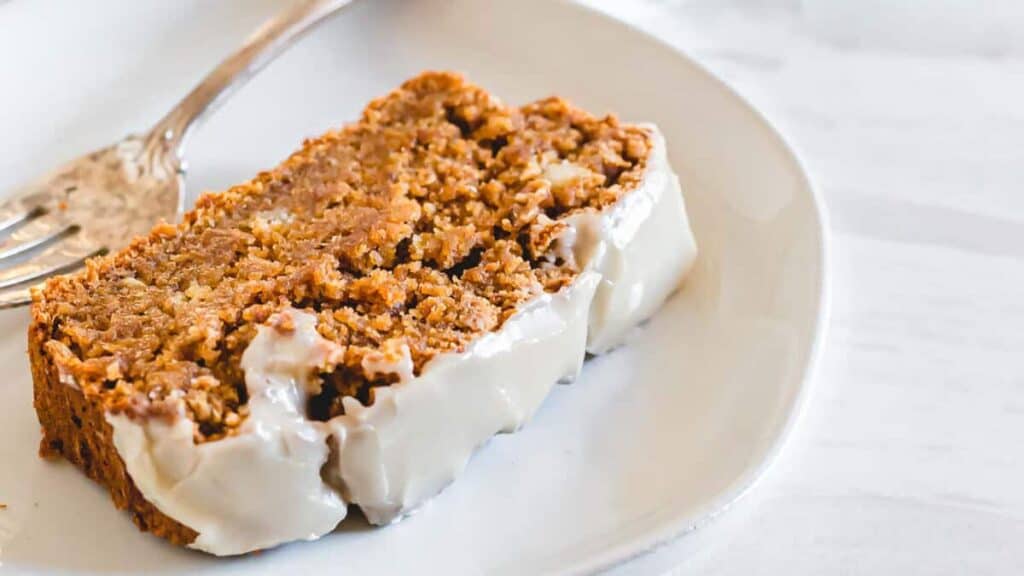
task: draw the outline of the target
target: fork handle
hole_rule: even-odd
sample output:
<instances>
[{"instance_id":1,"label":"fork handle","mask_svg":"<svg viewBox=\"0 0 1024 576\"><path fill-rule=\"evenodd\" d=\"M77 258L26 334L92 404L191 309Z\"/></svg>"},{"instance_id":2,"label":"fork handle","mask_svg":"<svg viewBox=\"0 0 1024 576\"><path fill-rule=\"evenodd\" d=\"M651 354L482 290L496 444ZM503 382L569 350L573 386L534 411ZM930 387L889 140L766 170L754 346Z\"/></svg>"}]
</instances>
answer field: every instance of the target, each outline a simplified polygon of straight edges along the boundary
<instances>
[{"instance_id":1,"label":"fork handle","mask_svg":"<svg viewBox=\"0 0 1024 576\"><path fill-rule=\"evenodd\" d=\"M185 140L191 130L206 113L213 110L266 65L280 54L305 32L338 10L349 4L353 0L301 0L286 10L267 21L250 36L241 47L218 65L181 101L156 124L146 138L150 147L157 146L172 156L176 164L180 164Z\"/></svg>"}]
</instances>

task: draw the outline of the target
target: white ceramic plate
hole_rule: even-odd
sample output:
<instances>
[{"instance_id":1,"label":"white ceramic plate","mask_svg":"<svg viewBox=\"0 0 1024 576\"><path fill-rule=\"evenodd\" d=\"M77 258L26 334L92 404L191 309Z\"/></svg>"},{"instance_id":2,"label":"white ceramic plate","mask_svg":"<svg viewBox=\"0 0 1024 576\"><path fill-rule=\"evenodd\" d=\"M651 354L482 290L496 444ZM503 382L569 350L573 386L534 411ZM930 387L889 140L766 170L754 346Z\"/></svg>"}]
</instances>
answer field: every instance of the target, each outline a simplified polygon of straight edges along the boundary
<instances>
[{"instance_id":1,"label":"white ceramic plate","mask_svg":"<svg viewBox=\"0 0 1024 576\"><path fill-rule=\"evenodd\" d=\"M373 530L355 520L317 543L300 543L246 558L220 560L170 546L136 530L126 515L114 509L105 493L66 463L43 462L35 456L39 435L25 350L26 311L0 313L0 360L7 374L0 386L0 504L0 562L14 571L220 573L244 574L309 573L531 573L592 570L622 561L699 525L738 497L767 466L795 416L821 339L826 298L825 239L820 205L793 154L764 120L725 86L684 56L631 29L573 4L543 0L374 0L365 0L322 27L266 70L200 129L188 148L190 191L223 188L279 161L304 138L354 118L364 103L425 68L458 69L512 103L559 93L594 111L615 110L624 119L659 123L667 138L671 161L681 176L702 256L686 287L622 348L588 363L576 384L558 387L522 433L497 437L475 457L462 478L412 518L391 527ZM175 2L16 0L0 5L0 190L8 188L66 159L151 123L252 28L283 4L267 0L179 1Z\"/></svg>"}]
</instances>

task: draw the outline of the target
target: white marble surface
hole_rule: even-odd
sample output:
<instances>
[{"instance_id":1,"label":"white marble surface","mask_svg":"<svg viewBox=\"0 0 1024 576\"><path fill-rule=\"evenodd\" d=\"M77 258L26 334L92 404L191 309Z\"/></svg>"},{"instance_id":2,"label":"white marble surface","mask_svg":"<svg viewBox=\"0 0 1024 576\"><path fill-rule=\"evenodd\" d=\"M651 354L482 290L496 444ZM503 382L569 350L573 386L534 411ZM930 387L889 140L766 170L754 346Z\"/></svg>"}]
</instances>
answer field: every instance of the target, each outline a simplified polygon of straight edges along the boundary
<instances>
[{"instance_id":1,"label":"white marble surface","mask_svg":"<svg viewBox=\"0 0 1024 576\"><path fill-rule=\"evenodd\" d=\"M806 410L782 456L754 490L709 526L614 571L619 574L1024 574L1024 273L1024 4L1017 1L833 0L585 0L683 49L733 86L763 112L797 148L825 198L831 215L834 296L829 338Z\"/></svg>"}]
</instances>

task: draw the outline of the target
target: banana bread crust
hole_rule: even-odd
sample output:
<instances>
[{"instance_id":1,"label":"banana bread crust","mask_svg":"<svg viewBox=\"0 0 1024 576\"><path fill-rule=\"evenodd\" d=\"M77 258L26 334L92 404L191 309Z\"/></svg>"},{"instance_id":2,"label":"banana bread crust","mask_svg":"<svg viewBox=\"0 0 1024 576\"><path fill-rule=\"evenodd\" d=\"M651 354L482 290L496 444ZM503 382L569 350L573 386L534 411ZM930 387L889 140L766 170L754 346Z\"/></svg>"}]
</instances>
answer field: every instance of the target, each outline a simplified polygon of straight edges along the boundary
<instances>
[{"instance_id":1,"label":"banana bread crust","mask_svg":"<svg viewBox=\"0 0 1024 576\"><path fill-rule=\"evenodd\" d=\"M58 366L47 359L44 346L49 337L36 312L28 334L28 348L34 385L34 405L42 432L39 449L40 456L49 459L64 458L108 490L116 507L122 510L128 510L133 521L141 531L148 531L177 545L188 546L196 537L198 533L164 514L142 496L128 474L125 465L113 443L111 427L105 418L106 409L100 397L86 395L80 388L61 382Z\"/></svg>"}]
</instances>

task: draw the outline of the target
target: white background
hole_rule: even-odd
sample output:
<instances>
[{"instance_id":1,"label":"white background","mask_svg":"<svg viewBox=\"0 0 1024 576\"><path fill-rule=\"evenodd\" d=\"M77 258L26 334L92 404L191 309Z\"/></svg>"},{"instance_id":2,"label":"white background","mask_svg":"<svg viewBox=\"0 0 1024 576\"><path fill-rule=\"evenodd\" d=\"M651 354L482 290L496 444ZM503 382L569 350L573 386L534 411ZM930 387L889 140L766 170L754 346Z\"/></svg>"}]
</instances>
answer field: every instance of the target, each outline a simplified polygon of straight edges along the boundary
<instances>
[{"instance_id":1,"label":"white background","mask_svg":"<svg viewBox=\"0 0 1024 576\"><path fill-rule=\"evenodd\" d=\"M754 490L712 524L656 553L620 568L621 574L1020 574L1024 573L1024 2L953 0L689 0L585 0L681 48L723 78L762 111L796 147L825 198L831 216L834 293L830 333L806 411L779 460Z\"/></svg>"}]
</instances>

